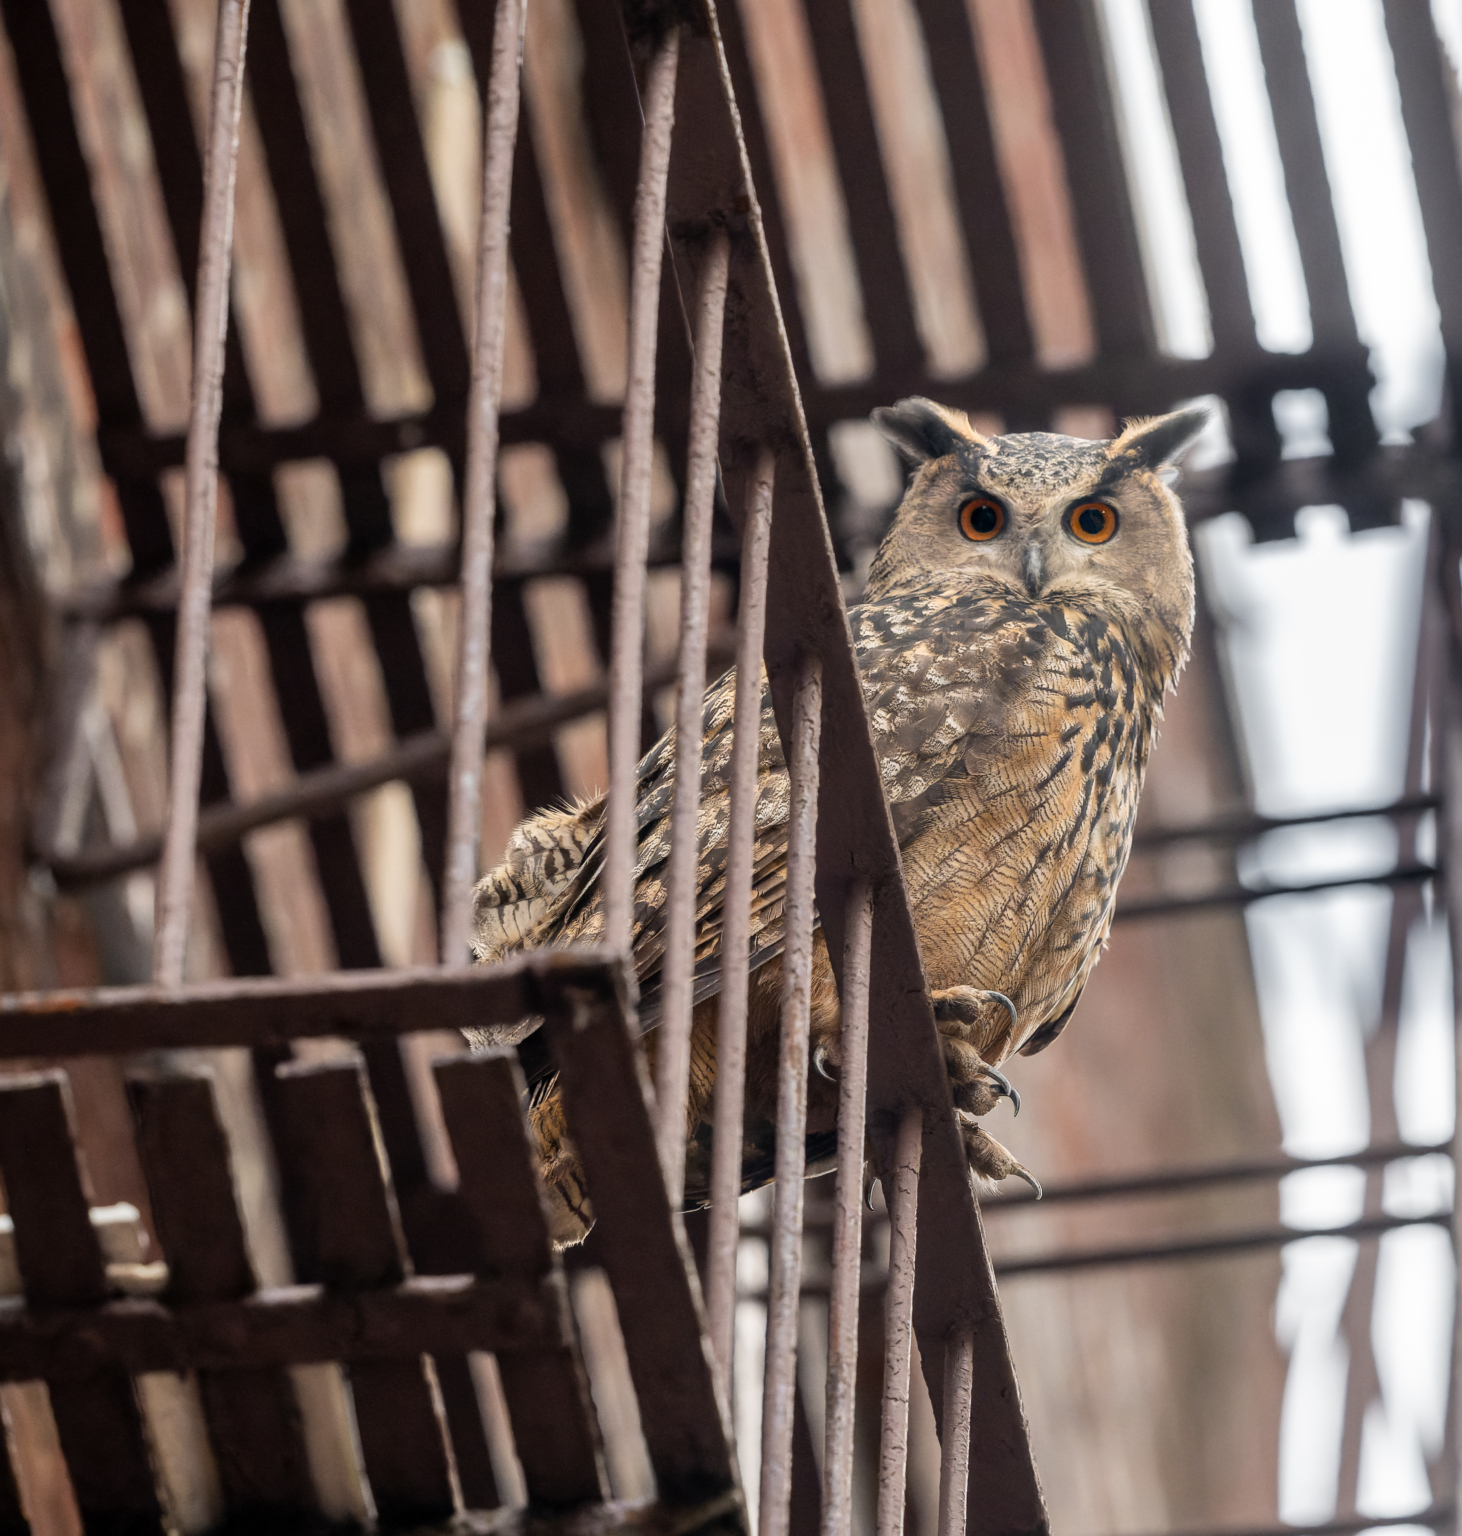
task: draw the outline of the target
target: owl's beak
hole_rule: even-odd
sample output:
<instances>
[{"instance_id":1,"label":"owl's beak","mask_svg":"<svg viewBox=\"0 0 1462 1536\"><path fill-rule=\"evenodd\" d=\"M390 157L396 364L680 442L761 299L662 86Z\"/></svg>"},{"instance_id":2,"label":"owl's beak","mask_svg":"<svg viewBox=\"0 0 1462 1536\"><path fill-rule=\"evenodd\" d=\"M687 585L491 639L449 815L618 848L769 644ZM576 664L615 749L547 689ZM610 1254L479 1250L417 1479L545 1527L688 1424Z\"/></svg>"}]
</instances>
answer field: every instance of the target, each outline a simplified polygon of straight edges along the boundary
<instances>
[{"instance_id":1,"label":"owl's beak","mask_svg":"<svg viewBox=\"0 0 1462 1536\"><path fill-rule=\"evenodd\" d=\"M1033 542L1027 547L1025 563L1025 583L1030 596L1035 597L1039 595L1044 582L1045 575L1043 554L1039 543Z\"/></svg>"}]
</instances>

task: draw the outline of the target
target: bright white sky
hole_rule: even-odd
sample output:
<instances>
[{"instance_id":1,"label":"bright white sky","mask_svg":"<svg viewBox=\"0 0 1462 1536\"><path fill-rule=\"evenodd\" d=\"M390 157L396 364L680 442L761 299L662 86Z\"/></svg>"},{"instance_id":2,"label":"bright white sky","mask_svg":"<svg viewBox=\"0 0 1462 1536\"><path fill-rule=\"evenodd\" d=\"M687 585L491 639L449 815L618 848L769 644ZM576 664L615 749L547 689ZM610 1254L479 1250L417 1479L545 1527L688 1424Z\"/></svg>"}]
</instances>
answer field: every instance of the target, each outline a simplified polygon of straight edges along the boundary
<instances>
[{"instance_id":1,"label":"bright white sky","mask_svg":"<svg viewBox=\"0 0 1462 1536\"><path fill-rule=\"evenodd\" d=\"M1255 547L1237 514L1203 527L1198 550L1207 598L1220 621L1256 805L1273 814L1386 802L1402 791L1427 508L1413 505L1399 527L1352 535L1340 508L1308 508L1297 520L1298 539ZM1297 0L1357 324L1379 382L1371 400L1381 432L1395 442L1438 413L1442 343L1380 0ZM1271 1074L1288 1151L1318 1157L1362 1147L1370 1134L1362 1045L1376 1018L1391 897L1384 889L1358 888L1321 897L1276 899L1250 909L1249 926ZM1451 1246L1442 1230L1417 1226L1383 1238L1373 1327L1384 1396L1364 1423L1359 1508L1374 1515L1405 1514L1432 1502L1424 1464L1441 1440L1453 1290ZM1261 343L1273 351L1303 351L1311 341L1310 317L1248 0L1197 0L1196 11ZM1336 1332L1357 1250L1346 1240L1315 1238L1288 1247L1274 1322L1290 1357L1281 1445L1280 1517L1294 1523L1322 1522L1334 1513L1347 1358ZM1124 98L1126 144L1141 207L1149 276L1166 349L1178 356L1203 356L1209 348L1208 318L1142 0L1102 0L1114 66ZM1404 1138L1426 1144L1449 1136L1453 1120L1450 970L1444 934L1431 922L1414 934L1408 959L1395 1093ZM1381 822L1268 839L1252 873L1272 879L1312 879L1386 866L1395 854L1395 832ZM1362 1175L1329 1169L1289 1179L1280 1192L1285 1221L1299 1227L1341 1224L1361 1214ZM1385 1190L1388 1210L1428 1210L1450 1201L1450 1170L1444 1159L1420 1159L1393 1169ZM1324 400L1302 391L1276 401L1276 419L1291 456L1327 450ZM1454 59L1462 55L1462 0L1434 0L1435 17ZM1224 453L1222 441L1199 446L1209 457Z\"/></svg>"}]
</instances>

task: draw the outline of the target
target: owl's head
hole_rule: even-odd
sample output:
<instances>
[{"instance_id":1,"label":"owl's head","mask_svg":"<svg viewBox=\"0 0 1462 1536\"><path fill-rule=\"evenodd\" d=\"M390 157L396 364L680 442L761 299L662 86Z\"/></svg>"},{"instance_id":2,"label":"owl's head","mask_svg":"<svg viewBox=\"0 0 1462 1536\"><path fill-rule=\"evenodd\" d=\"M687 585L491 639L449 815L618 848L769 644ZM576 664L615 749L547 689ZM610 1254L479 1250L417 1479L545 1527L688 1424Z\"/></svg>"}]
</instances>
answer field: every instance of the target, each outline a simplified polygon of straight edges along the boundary
<instances>
[{"instance_id":1,"label":"owl's head","mask_svg":"<svg viewBox=\"0 0 1462 1536\"><path fill-rule=\"evenodd\" d=\"M873 420L915 473L870 569L867 597L874 599L943 579L1001 582L1032 598L1093 600L1124 626L1168 682L1185 657L1193 621L1194 586L1192 559L1181 505L1167 483L1175 466L1209 418L1205 408L1189 408L1156 418L1130 421L1113 441L1094 441L1040 432L983 438L961 413L915 396L873 413Z\"/></svg>"}]
</instances>

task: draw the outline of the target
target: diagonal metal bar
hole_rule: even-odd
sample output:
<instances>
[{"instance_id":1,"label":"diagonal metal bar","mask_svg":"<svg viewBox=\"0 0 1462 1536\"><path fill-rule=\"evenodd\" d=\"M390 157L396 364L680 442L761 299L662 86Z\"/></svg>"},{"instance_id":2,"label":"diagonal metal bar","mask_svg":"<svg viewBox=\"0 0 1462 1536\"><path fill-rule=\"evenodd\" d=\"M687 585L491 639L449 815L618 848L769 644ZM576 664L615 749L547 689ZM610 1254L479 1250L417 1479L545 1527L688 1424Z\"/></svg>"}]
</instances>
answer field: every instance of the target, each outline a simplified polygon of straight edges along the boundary
<instances>
[{"instance_id":1,"label":"diagonal metal bar","mask_svg":"<svg viewBox=\"0 0 1462 1536\"><path fill-rule=\"evenodd\" d=\"M449 813L440 941L443 963L464 964L469 957L473 886L477 876L481 821L481 779L486 725L497 460L508 298L508 232L514 150L518 130L522 41L526 22L526 0L498 0L485 132L472 383L468 407L468 456L463 501L462 595L457 664L456 707L449 778Z\"/></svg>"},{"instance_id":2,"label":"diagonal metal bar","mask_svg":"<svg viewBox=\"0 0 1462 1536\"><path fill-rule=\"evenodd\" d=\"M234 198L249 0L224 0L219 9L194 324L193 383L185 476L185 516L169 771L169 817L157 888L153 973L160 985L181 985L193 878L206 703L206 662L216 523L218 452L233 229Z\"/></svg>"},{"instance_id":3,"label":"diagonal metal bar","mask_svg":"<svg viewBox=\"0 0 1462 1536\"><path fill-rule=\"evenodd\" d=\"M822 659L823 723L817 849L817 906L835 971L841 972L849 886L859 877L869 879L880 916L870 975L869 1125L881 1135L890 1135L905 1105L917 1102L926 1114L920 1199L939 1212L941 1242L924 1245L913 1309L923 1367L937 1418L943 1409L944 1340L959 1322L974 1329L976 1370L986 1405L970 1460L970 1530L1009 1532L1035 1529L1046 1519L994 1285L952 1106L863 697L792 363L787 347L725 58L719 46L719 17L708 3L702 31L687 33L681 49L682 153L673 161L667 209L678 262L685 231L702 229L711 213L726 218L748 246L748 258L733 262L728 311L739 318L727 327L720 456L731 509L739 512L760 443L777 449L777 487L769 569L765 660L784 751L794 738L792 704L799 657L814 653Z\"/></svg>"}]
</instances>

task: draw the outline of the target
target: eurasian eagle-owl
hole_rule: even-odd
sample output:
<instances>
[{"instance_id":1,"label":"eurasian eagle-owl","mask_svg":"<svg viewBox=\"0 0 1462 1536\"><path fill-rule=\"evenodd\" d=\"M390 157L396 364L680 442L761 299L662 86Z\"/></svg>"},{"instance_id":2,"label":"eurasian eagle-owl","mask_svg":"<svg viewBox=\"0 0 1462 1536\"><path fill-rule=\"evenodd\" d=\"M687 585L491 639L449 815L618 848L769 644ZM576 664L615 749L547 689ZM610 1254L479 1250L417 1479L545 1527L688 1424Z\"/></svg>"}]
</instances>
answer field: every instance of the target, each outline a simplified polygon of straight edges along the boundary
<instances>
[{"instance_id":1,"label":"eurasian eagle-owl","mask_svg":"<svg viewBox=\"0 0 1462 1536\"><path fill-rule=\"evenodd\" d=\"M914 474L872 563L863 601L848 614L955 1103L972 1169L990 1181L1029 1173L977 1123L1011 1089L999 1067L1011 1054L1041 1051L1065 1028L1109 931L1116 888L1128 857L1138 797L1163 698L1187 656L1195 599L1183 513L1165 475L1207 420L1197 408L1130 424L1110 443L1039 433L981 437L962 414L916 397L873 415ZM512 835L504 860L477 887L475 954L486 963L520 950L592 940L600 927L604 799L530 816ZM760 720L743 1188L766 1182L773 1168L788 775L767 695ZM704 706L696 986L687 1124L686 1202L699 1205L707 1195L729 779L734 674L709 688ZM665 934L665 884L675 752L673 730L638 765L635 955L647 1049L653 1054ZM546 1061L530 1078L530 1115L558 1243L580 1240L593 1222L585 1185ZM814 949L808 1137L809 1170L834 1150L840 1015L832 969L819 931Z\"/></svg>"}]
</instances>

